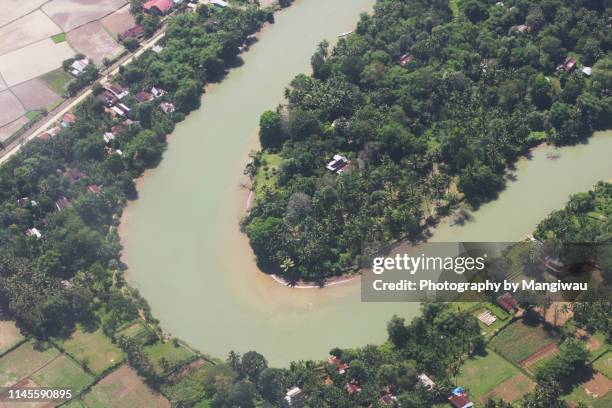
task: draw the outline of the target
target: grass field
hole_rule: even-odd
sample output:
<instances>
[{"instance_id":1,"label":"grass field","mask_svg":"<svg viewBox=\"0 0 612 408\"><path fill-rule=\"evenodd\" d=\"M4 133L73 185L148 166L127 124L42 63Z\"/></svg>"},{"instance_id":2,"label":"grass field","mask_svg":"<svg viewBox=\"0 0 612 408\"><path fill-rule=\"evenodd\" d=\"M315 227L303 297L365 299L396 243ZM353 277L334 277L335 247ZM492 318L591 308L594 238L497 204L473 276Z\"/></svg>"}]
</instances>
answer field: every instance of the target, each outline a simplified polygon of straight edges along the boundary
<instances>
[{"instance_id":1,"label":"grass field","mask_svg":"<svg viewBox=\"0 0 612 408\"><path fill-rule=\"evenodd\" d=\"M162 395L154 392L142 381L135 371L126 365L123 366L109 374L93 387L83 398L88 408L133 408L137 407L158 408L169 408L170 404Z\"/></svg>"},{"instance_id":2,"label":"grass field","mask_svg":"<svg viewBox=\"0 0 612 408\"><path fill-rule=\"evenodd\" d=\"M24 340L24 337L13 321L0 321L0 356L20 342Z\"/></svg>"},{"instance_id":3,"label":"grass field","mask_svg":"<svg viewBox=\"0 0 612 408\"><path fill-rule=\"evenodd\" d=\"M469 390L469 394L476 398L480 397L488 393L501 383L510 378L518 374L519 370L496 353L489 350L487 356L478 356L468 359L461 367L460 373L456 380L457 385L465 388Z\"/></svg>"},{"instance_id":4,"label":"grass field","mask_svg":"<svg viewBox=\"0 0 612 408\"><path fill-rule=\"evenodd\" d=\"M61 408L87 408L87 407L81 400L77 399L74 399L69 401L63 405L61 405Z\"/></svg>"},{"instance_id":5,"label":"grass field","mask_svg":"<svg viewBox=\"0 0 612 408\"><path fill-rule=\"evenodd\" d=\"M13 385L20 380L28 376L55 358L60 354L56 348L50 347L45 350L35 350L33 341L28 341L19 346L19 347L0 358L0 387Z\"/></svg>"},{"instance_id":6,"label":"grass field","mask_svg":"<svg viewBox=\"0 0 612 408\"><path fill-rule=\"evenodd\" d=\"M49 87L54 92L59 95L63 95L66 91L68 83L74 78L60 68L43 75L41 78Z\"/></svg>"},{"instance_id":7,"label":"grass field","mask_svg":"<svg viewBox=\"0 0 612 408\"><path fill-rule=\"evenodd\" d=\"M118 346L114 345L109 338L104 335L100 329L94 332L85 332L79 329L73 333L71 337L64 341L58 341L58 345L74 358L86 366L96 375L100 374L110 367L115 365L124 359L124 353L120 350Z\"/></svg>"},{"instance_id":8,"label":"grass field","mask_svg":"<svg viewBox=\"0 0 612 408\"><path fill-rule=\"evenodd\" d=\"M277 172L280 166L282 160L281 155L265 153L262 156L262 165L257 173L255 177L256 195L260 197L265 187L273 189L275 188Z\"/></svg>"},{"instance_id":9,"label":"grass field","mask_svg":"<svg viewBox=\"0 0 612 408\"><path fill-rule=\"evenodd\" d=\"M552 352L546 356L537 361L529 367L529 370L535 374L538 370L545 366L548 362L554 359L559 354L559 350L557 348L556 350Z\"/></svg>"},{"instance_id":10,"label":"grass field","mask_svg":"<svg viewBox=\"0 0 612 408\"><path fill-rule=\"evenodd\" d=\"M54 43L60 43L66 41L66 34L64 33L61 33L51 36L51 40L52 39Z\"/></svg>"},{"instance_id":11,"label":"grass field","mask_svg":"<svg viewBox=\"0 0 612 408\"><path fill-rule=\"evenodd\" d=\"M93 377L85 372L80 366L69 357L65 355L61 355L43 368L30 377L40 386L58 389L71 389L74 395L93 382Z\"/></svg>"},{"instance_id":12,"label":"grass field","mask_svg":"<svg viewBox=\"0 0 612 408\"><path fill-rule=\"evenodd\" d=\"M554 340L554 336L548 332L540 325L534 326L526 324L522 319L511 324L505 328L491 341L490 345L498 352L508 359L516 363L519 363L550 343Z\"/></svg>"},{"instance_id":13,"label":"grass field","mask_svg":"<svg viewBox=\"0 0 612 408\"><path fill-rule=\"evenodd\" d=\"M144 351L153 364L158 373L163 374L164 371L160 364L161 359L164 358L171 364L182 364L186 362L195 355L192 351L181 345L177 347L171 342L162 343L158 342L149 346L145 346Z\"/></svg>"},{"instance_id":14,"label":"grass field","mask_svg":"<svg viewBox=\"0 0 612 408\"><path fill-rule=\"evenodd\" d=\"M608 351L608 352L600 357L593 363L593 367L598 371L603 374L608 378L612 379L612 351Z\"/></svg>"}]
</instances>

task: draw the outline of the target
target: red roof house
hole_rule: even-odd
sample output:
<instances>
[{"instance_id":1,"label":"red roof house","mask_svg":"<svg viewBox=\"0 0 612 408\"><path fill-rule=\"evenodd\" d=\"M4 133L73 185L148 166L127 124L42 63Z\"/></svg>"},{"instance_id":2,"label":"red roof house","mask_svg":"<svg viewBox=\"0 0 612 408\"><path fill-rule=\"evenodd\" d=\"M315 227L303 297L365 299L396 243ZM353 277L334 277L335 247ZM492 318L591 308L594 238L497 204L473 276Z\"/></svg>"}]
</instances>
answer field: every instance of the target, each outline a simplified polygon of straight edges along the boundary
<instances>
[{"instance_id":1,"label":"red roof house","mask_svg":"<svg viewBox=\"0 0 612 408\"><path fill-rule=\"evenodd\" d=\"M153 99L153 95L145 91L139 91L135 96L135 98L137 101L142 103L147 102Z\"/></svg>"},{"instance_id":2,"label":"red roof house","mask_svg":"<svg viewBox=\"0 0 612 408\"><path fill-rule=\"evenodd\" d=\"M88 192L97 194L101 192L102 190L101 186L95 185L89 185L88 184L87 189Z\"/></svg>"},{"instance_id":3,"label":"red roof house","mask_svg":"<svg viewBox=\"0 0 612 408\"><path fill-rule=\"evenodd\" d=\"M570 72L574 69L577 63L577 61L575 58L571 57L567 57L561 67L564 71L569 73Z\"/></svg>"},{"instance_id":4,"label":"red roof house","mask_svg":"<svg viewBox=\"0 0 612 408\"><path fill-rule=\"evenodd\" d=\"M346 391L351 395L357 393L361 391L361 389L356 382L352 381L348 383L347 383L345 387Z\"/></svg>"},{"instance_id":5,"label":"red roof house","mask_svg":"<svg viewBox=\"0 0 612 408\"><path fill-rule=\"evenodd\" d=\"M511 313L518 307L518 303L517 301L510 293L506 293L497 299L497 303L507 312Z\"/></svg>"},{"instance_id":6,"label":"red roof house","mask_svg":"<svg viewBox=\"0 0 612 408\"><path fill-rule=\"evenodd\" d=\"M143 7L146 11L159 14L165 14L172 9L173 5L173 0L150 0L144 3Z\"/></svg>"},{"instance_id":7,"label":"red roof house","mask_svg":"<svg viewBox=\"0 0 612 408\"><path fill-rule=\"evenodd\" d=\"M449 398L450 403L456 408L469 408L473 407L473 404L467 396L466 394L452 394Z\"/></svg>"},{"instance_id":8,"label":"red roof house","mask_svg":"<svg viewBox=\"0 0 612 408\"><path fill-rule=\"evenodd\" d=\"M334 356L330 356L328 359L328 363L335 366L338 373L343 375L347 368L348 369L349 365L345 363L340 359Z\"/></svg>"},{"instance_id":9,"label":"red roof house","mask_svg":"<svg viewBox=\"0 0 612 408\"><path fill-rule=\"evenodd\" d=\"M415 57L411 54L407 53L407 54L402 55L399 60L399 64L403 67L404 67L415 60Z\"/></svg>"}]
</instances>

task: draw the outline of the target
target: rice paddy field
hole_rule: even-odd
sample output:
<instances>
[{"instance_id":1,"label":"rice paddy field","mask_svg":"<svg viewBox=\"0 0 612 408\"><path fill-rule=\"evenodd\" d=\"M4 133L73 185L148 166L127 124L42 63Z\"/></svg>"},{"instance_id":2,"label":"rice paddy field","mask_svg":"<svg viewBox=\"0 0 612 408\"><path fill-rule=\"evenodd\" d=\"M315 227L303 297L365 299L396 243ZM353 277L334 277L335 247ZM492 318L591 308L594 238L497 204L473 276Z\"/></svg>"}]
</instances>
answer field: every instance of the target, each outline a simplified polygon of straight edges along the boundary
<instances>
[{"instance_id":1,"label":"rice paddy field","mask_svg":"<svg viewBox=\"0 0 612 408\"><path fill-rule=\"evenodd\" d=\"M49 347L45 349L39 349L32 340L24 343L14 350L4 355L0 359L0 387L12 386L21 380L28 377L60 355L59 351L53 347Z\"/></svg>"}]
</instances>

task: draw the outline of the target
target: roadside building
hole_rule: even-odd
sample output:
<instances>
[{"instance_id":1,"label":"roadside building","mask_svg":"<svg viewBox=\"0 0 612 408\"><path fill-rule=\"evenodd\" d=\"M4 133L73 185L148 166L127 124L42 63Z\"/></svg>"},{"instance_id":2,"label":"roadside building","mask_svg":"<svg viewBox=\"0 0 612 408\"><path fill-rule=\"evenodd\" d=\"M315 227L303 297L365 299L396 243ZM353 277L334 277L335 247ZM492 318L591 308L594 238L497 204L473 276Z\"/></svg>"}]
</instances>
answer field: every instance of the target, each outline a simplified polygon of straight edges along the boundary
<instances>
[{"instance_id":1,"label":"roadside building","mask_svg":"<svg viewBox=\"0 0 612 408\"><path fill-rule=\"evenodd\" d=\"M138 40L144 37L144 29L141 25L137 25L135 26L130 28L122 33L118 36L119 41L124 41L131 38Z\"/></svg>"},{"instance_id":2,"label":"roadside building","mask_svg":"<svg viewBox=\"0 0 612 408\"><path fill-rule=\"evenodd\" d=\"M172 0L150 0L143 4L143 9L152 14L162 15L166 14L173 8L174 4Z\"/></svg>"},{"instance_id":3,"label":"roadside building","mask_svg":"<svg viewBox=\"0 0 612 408\"><path fill-rule=\"evenodd\" d=\"M123 99L123 98L129 94L129 91L120 85L111 83L103 85L103 88L114 96L119 100Z\"/></svg>"},{"instance_id":4,"label":"roadside building","mask_svg":"<svg viewBox=\"0 0 612 408\"><path fill-rule=\"evenodd\" d=\"M89 60L85 58L77 60L76 60L71 64L69 72L73 75L76 76L80 76L84 71L89 64Z\"/></svg>"},{"instance_id":5,"label":"roadside building","mask_svg":"<svg viewBox=\"0 0 612 408\"><path fill-rule=\"evenodd\" d=\"M163 47L159 45L156 45L151 48L152 51L158 54L163 50Z\"/></svg>"},{"instance_id":6,"label":"roadside building","mask_svg":"<svg viewBox=\"0 0 612 408\"><path fill-rule=\"evenodd\" d=\"M61 126L65 128L69 127L76 122L76 116L71 112L67 112L62 118L61 122Z\"/></svg>"}]
</instances>

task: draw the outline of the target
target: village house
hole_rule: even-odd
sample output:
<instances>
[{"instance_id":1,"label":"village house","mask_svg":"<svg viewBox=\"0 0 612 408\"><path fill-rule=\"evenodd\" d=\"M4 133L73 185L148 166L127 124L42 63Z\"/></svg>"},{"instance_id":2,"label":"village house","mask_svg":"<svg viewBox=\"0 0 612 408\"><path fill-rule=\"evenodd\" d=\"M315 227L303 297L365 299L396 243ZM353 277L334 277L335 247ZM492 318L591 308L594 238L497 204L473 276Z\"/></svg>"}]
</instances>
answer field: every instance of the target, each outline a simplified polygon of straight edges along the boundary
<instances>
[{"instance_id":1,"label":"village house","mask_svg":"<svg viewBox=\"0 0 612 408\"><path fill-rule=\"evenodd\" d=\"M98 194L102 191L102 190L101 186L97 185L88 185L86 188L87 191L91 193Z\"/></svg>"},{"instance_id":2,"label":"village house","mask_svg":"<svg viewBox=\"0 0 612 408\"><path fill-rule=\"evenodd\" d=\"M404 67L415 60L415 58L412 54L408 53L404 54L400 57L399 62L400 66Z\"/></svg>"},{"instance_id":3,"label":"village house","mask_svg":"<svg viewBox=\"0 0 612 408\"><path fill-rule=\"evenodd\" d=\"M106 144L107 144L114 140L115 139L115 135L111 132L105 132L103 136L103 139Z\"/></svg>"},{"instance_id":4,"label":"village house","mask_svg":"<svg viewBox=\"0 0 612 408\"><path fill-rule=\"evenodd\" d=\"M55 207L57 211L61 211L66 208L70 205L70 201L65 197L61 197L61 198L55 201Z\"/></svg>"},{"instance_id":5,"label":"village house","mask_svg":"<svg viewBox=\"0 0 612 408\"><path fill-rule=\"evenodd\" d=\"M424 373L421 374L417 376L418 380L418 381L423 387L429 391L433 390L435 388L435 384L433 380L430 378Z\"/></svg>"},{"instance_id":6,"label":"village house","mask_svg":"<svg viewBox=\"0 0 612 408\"><path fill-rule=\"evenodd\" d=\"M564 274L565 264L557 257L545 256L543 263L547 270L553 274L556 275L560 275Z\"/></svg>"},{"instance_id":7,"label":"village house","mask_svg":"<svg viewBox=\"0 0 612 408\"><path fill-rule=\"evenodd\" d=\"M461 387L456 387L453 391L450 397L448 398L451 404L456 408L470 408L474 406L474 405L470 400L465 390Z\"/></svg>"},{"instance_id":8,"label":"village house","mask_svg":"<svg viewBox=\"0 0 612 408\"><path fill-rule=\"evenodd\" d=\"M106 90L105 90L97 96L96 99L102 102L106 107L110 107L117 103L118 99L110 92Z\"/></svg>"},{"instance_id":9,"label":"village house","mask_svg":"<svg viewBox=\"0 0 612 408\"><path fill-rule=\"evenodd\" d=\"M511 314L516 310L518 309L518 301L509 293L505 293L505 294L497 298L497 302L500 307L501 307L507 312Z\"/></svg>"},{"instance_id":10,"label":"village house","mask_svg":"<svg viewBox=\"0 0 612 408\"><path fill-rule=\"evenodd\" d=\"M36 237L36 239L40 239L42 238L42 234L41 233L37 228L33 227L33 228L28 229L25 234L26 236L31 237Z\"/></svg>"},{"instance_id":11,"label":"village house","mask_svg":"<svg viewBox=\"0 0 612 408\"><path fill-rule=\"evenodd\" d=\"M166 93L163 89L155 87L152 87L151 90L151 94L156 98L158 98L162 96Z\"/></svg>"},{"instance_id":12,"label":"village house","mask_svg":"<svg viewBox=\"0 0 612 408\"><path fill-rule=\"evenodd\" d=\"M119 103L114 106L111 107L111 111L115 113L117 115L121 117L123 117L128 114L130 110L126 105L122 103Z\"/></svg>"},{"instance_id":13,"label":"village house","mask_svg":"<svg viewBox=\"0 0 612 408\"><path fill-rule=\"evenodd\" d=\"M147 102L153 99L153 95L145 91L140 91L134 96L137 101L141 103Z\"/></svg>"},{"instance_id":14,"label":"village house","mask_svg":"<svg viewBox=\"0 0 612 408\"><path fill-rule=\"evenodd\" d=\"M85 69L89 64L89 60L85 58L77 60L76 60L71 64L70 69L70 73L75 76L79 76L83 73Z\"/></svg>"},{"instance_id":15,"label":"village house","mask_svg":"<svg viewBox=\"0 0 612 408\"><path fill-rule=\"evenodd\" d=\"M582 73L586 76L590 77L592 74L592 68L590 67L585 67L582 69Z\"/></svg>"},{"instance_id":16,"label":"village house","mask_svg":"<svg viewBox=\"0 0 612 408\"><path fill-rule=\"evenodd\" d=\"M39 133L38 138L42 140L47 141L51 138L51 136L48 132L44 132L40 134Z\"/></svg>"},{"instance_id":17,"label":"village house","mask_svg":"<svg viewBox=\"0 0 612 408\"><path fill-rule=\"evenodd\" d=\"M299 387L295 386L294 386L287 391L285 396L284 399L286 401L287 405L292 406L292 405L299 397L302 392L302 391Z\"/></svg>"},{"instance_id":18,"label":"village house","mask_svg":"<svg viewBox=\"0 0 612 408\"><path fill-rule=\"evenodd\" d=\"M61 124L62 127L66 128L70 126L74 123L75 123L77 118L76 117L72 112L68 112L62 117Z\"/></svg>"},{"instance_id":19,"label":"village house","mask_svg":"<svg viewBox=\"0 0 612 408\"><path fill-rule=\"evenodd\" d=\"M572 72L576 66L577 62L576 58L570 57L568 56L560 67L563 70L568 73Z\"/></svg>"},{"instance_id":20,"label":"village house","mask_svg":"<svg viewBox=\"0 0 612 408\"><path fill-rule=\"evenodd\" d=\"M159 45L156 45L151 48L152 51L158 54L162 51L163 51L163 47Z\"/></svg>"},{"instance_id":21,"label":"village house","mask_svg":"<svg viewBox=\"0 0 612 408\"><path fill-rule=\"evenodd\" d=\"M174 5L173 0L150 0L143 4L143 9L150 13L160 15L164 15L168 13L172 9Z\"/></svg>"},{"instance_id":22,"label":"village house","mask_svg":"<svg viewBox=\"0 0 612 408\"><path fill-rule=\"evenodd\" d=\"M82 172L75 169L70 168L63 173L63 176L69 178L71 182L75 182L81 179L86 176L86 174Z\"/></svg>"},{"instance_id":23,"label":"village house","mask_svg":"<svg viewBox=\"0 0 612 408\"><path fill-rule=\"evenodd\" d=\"M348 394L351 395L352 395L361 391L361 389L358 384L355 380L352 380L345 385L345 388Z\"/></svg>"},{"instance_id":24,"label":"village house","mask_svg":"<svg viewBox=\"0 0 612 408\"><path fill-rule=\"evenodd\" d=\"M111 84L106 84L102 87L109 92L119 100L123 99L123 98L129 94L129 91L120 85L109 83Z\"/></svg>"},{"instance_id":25,"label":"village house","mask_svg":"<svg viewBox=\"0 0 612 408\"><path fill-rule=\"evenodd\" d=\"M208 5L213 5L224 8L228 6L230 4L229 3L223 0L199 0L200 5L201 4Z\"/></svg>"},{"instance_id":26,"label":"village house","mask_svg":"<svg viewBox=\"0 0 612 408\"><path fill-rule=\"evenodd\" d=\"M337 154L333 156L333 160L329 162L326 166L327 169L333 173L340 174L341 174L348 165L351 162L345 157Z\"/></svg>"},{"instance_id":27,"label":"village house","mask_svg":"<svg viewBox=\"0 0 612 408\"><path fill-rule=\"evenodd\" d=\"M161 102L160 107L163 112L166 113L166 114L175 112L175 107L172 103L168 102Z\"/></svg>"},{"instance_id":28,"label":"village house","mask_svg":"<svg viewBox=\"0 0 612 408\"><path fill-rule=\"evenodd\" d=\"M131 38L138 40L142 38L144 35L144 29L141 25L137 25L135 26L130 28L118 36L119 41L124 41Z\"/></svg>"},{"instance_id":29,"label":"village house","mask_svg":"<svg viewBox=\"0 0 612 408\"><path fill-rule=\"evenodd\" d=\"M328 364L334 365L336 369L336 371L340 374L344 374L348 368L350 366L349 365L345 363L340 359L335 356L330 356L328 359Z\"/></svg>"}]
</instances>

